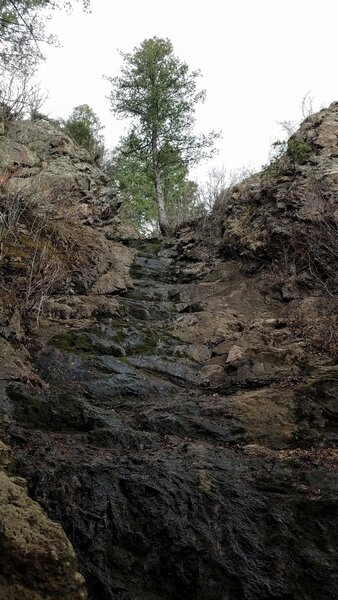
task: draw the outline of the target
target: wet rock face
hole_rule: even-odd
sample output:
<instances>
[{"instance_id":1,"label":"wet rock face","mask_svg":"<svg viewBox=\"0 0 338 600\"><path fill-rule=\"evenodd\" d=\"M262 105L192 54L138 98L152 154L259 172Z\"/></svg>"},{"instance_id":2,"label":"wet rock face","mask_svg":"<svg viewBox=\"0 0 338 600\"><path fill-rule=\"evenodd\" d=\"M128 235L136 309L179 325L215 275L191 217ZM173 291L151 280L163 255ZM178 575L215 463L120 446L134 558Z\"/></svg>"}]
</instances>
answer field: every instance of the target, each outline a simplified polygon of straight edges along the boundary
<instances>
[{"instance_id":1,"label":"wet rock face","mask_svg":"<svg viewBox=\"0 0 338 600\"><path fill-rule=\"evenodd\" d=\"M204 248L204 267L198 280L186 280L191 265L201 261L201 248L186 237L164 246L155 241L136 242L132 289L115 298L109 312L79 318L79 313L54 314L52 322L43 321L40 335L34 342L34 367L44 386L27 386L23 377L9 378L1 410L7 415L7 435L15 450L18 474L26 476L30 492L52 518L60 522L75 547L91 600L209 599L334 599L337 595L337 482L335 471L337 434L334 401L337 378L336 367L324 358L306 354L302 340L292 337L284 304L261 293L261 280L240 275L237 263L225 263Z\"/></svg>"},{"instance_id":2,"label":"wet rock face","mask_svg":"<svg viewBox=\"0 0 338 600\"><path fill-rule=\"evenodd\" d=\"M324 597L333 598L337 590L334 569L328 558L335 548L337 532L334 524L337 518L333 489L328 489L327 474L315 467L316 456L284 456L282 452L259 453L260 449L248 448L238 454L225 448L210 447L197 442L177 443L177 439L168 439L141 451L119 450L120 441L115 438L113 449L101 451L78 447L76 455L68 443L63 449L63 464L52 449L45 473L34 486L34 492L41 500L46 489L56 518L60 519L69 533L73 531L92 598L230 598L270 598L272 589L275 597L302 597L305 588L310 599L326 592ZM334 468L334 457L328 456L326 464ZM316 493L314 485L322 490Z\"/></svg>"},{"instance_id":3,"label":"wet rock face","mask_svg":"<svg viewBox=\"0 0 338 600\"><path fill-rule=\"evenodd\" d=\"M7 449L0 441L0 598L12 600L19 598L30 600L62 599L67 600L85 600L87 596L84 584L84 579L76 569L77 565L73 548L67 539L60 525L49 520L39 505L28 497L24 480L2 470L8 469L13 461Z\"/></svg>"}]
</instances>

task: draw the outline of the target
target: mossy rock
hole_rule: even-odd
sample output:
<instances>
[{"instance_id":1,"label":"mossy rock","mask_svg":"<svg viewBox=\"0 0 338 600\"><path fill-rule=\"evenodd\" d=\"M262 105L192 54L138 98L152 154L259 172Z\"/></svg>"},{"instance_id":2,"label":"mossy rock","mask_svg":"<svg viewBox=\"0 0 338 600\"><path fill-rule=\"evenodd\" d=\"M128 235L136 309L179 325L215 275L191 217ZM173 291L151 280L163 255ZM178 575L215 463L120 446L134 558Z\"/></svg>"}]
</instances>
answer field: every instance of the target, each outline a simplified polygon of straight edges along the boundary
<instances>
[{"instance_id":1,"label":"mossy rock","mask_svg":"<svg viewBox=\"0 0 338 600\"><path fill-rule=\"evenodd\" d=\"M48 394L42 394L33 390L28 390L14 385L9 391L9 395L14 404L14 411L15 417L18 423L23 426L32 429L47 431L88 431L92 429L94 425L93 421L86 412L83 399L75 392L68 390L53 393L53 391Z\"/></svg>"},{"instance_id":2,"label":"mossy rock","mask_svg":"<svg viewBox=\"0 0 338 600\"><path fill-rule=\"evenodd\" d=\"M93 348L92 342L86 333L66 333L59 336L54 337L52 341L53 345L61 350L72 351L70 352L76 353L91 352Z\"/></svg>"},{"instance_id":3,"label":"mossy rock","mask_svg":"<svg viewBox=\"0 0 338 600\"><path fill-rule=\"evenodd\" d=\"M152 257L156 256L158 252L162 249L163 245L163 241L157 238L152 238L154 239L133 240L130 245L136 249L140 255L147 257Z\"/></svg>"}]
</instances>

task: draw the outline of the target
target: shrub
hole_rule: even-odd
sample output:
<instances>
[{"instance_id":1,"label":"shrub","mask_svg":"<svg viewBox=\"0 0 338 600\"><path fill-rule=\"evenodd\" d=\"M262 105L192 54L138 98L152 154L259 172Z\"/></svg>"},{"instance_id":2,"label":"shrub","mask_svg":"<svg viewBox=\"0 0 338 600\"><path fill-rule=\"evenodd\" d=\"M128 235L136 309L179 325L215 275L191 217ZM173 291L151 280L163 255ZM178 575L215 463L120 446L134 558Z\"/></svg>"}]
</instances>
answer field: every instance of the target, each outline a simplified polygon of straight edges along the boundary
<instances>
[{"instance_id":1,"label":"shrub","mask_svg":"<svg viewBox=\"0 0 338 600\"><path fill-rule=\"evenodd\" d=\"M302 141L297 140L290 138L287 143L286 155L291 159L295 171L297 164L301 165L307 162L311 152L310 146L306 143Z\"/></svg>"},{"instance_id":2,"label":"shrub","mask_svg":"<svg viewBox=\"0 0 338 600\"><path fill-rule=\"evenodd\" d=\"M103 128L97 116L94 112L88 105L84 104L74 108L69 118L63 123L66 133L72 138L74 142L86 149L90 153L94 160L99 163L103 156L104 152L104 144L101 132Z\"/></svg>"},{"instance_id":3,"label":"shrub","mask_svg":"<svg viewBox=\"0 0 338 600\"><path fill-rule=\"evenodd\" d=\"M298 165L302 165L306 163L311 153L311 147L305 142L291 138L288 140L277 140L272 145L272 156L269 164L263 166L263 176L278 176L286 170L292 169L295 173Z\"/></svg>"}]
</instances>

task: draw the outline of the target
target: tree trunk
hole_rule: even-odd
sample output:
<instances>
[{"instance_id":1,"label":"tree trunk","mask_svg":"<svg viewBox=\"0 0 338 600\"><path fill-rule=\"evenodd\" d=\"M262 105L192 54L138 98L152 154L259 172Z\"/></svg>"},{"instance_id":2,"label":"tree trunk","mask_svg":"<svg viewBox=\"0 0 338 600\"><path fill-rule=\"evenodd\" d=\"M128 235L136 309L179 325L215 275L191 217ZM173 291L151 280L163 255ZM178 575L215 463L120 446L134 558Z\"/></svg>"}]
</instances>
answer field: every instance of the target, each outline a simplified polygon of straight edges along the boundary
<instances>
[{"instance_id":1,"label":"tree trunk","mask_svg":"<svg viewBox=\"0 0 338 600\"><path fill-rule=\"evenodd\" d=\"M169 225L168 221L165 207L163 190L160 175L157 169L154 173L155 179L155 183L156 199L157 203L159 224L160 230L163 235L167 234L169 230Z\"/></svg>"},{"instance_id":2,"label":"tree trunk","mask_svg":"<svg viewBox=\"0 0 338 600\"><path fill-rule=\"evenodd\" d=\"M159 226L160 230L163 235L167 235L169 232L169 224L166 212L165 205L164 196L161 179L160 171L158 163L157 136L154 132L152 139L152 148L153 170L155 186L155 190L158 213Z\"/></svg>"}]
</instances>

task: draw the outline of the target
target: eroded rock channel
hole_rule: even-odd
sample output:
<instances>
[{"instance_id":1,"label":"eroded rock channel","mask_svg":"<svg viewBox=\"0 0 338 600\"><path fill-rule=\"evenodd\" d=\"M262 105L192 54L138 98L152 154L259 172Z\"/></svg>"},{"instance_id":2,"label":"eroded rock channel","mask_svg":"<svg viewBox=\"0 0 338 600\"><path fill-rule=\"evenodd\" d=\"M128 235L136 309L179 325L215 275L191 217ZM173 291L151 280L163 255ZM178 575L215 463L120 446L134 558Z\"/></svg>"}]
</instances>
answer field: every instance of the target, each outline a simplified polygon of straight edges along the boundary
<instances>
[{"instance_id":1,"label":"eroded rock channel","mask_svg":"<svg viewBox=\"0 0 338 600\"><path fill-rule=\"evenodd\" d=\"M50 517L60 522L75 548L92 600L206 599L211 600L315 598L336 598L335 546L337 538L337 480L334 474L335 454L331 447L336 431L329 398L338 377L334 366L311 365L312 377L308 377L309 365L302 343L290 337L281 302L262 296L259 279L240 276L237 263L222 261L194 242L191 232L185 231L177 241L165 244L152 240L135 243L136 254L131 269L134 287L117 299L116 310L94 321L74 320L61 328L57 322L35 340L35 366L46 387L38 392L16 382L9 386L7 394L17 424L9 423L7 431L18 460L18 473L27 478L30 494L43 506ZM313 400L314 388L321 381L322 406Z\"/></svg>"},{"instance_id":2,"label":"eroded rock channel","mask_svg":"<svg viewBox=\"0 0 338 600\"><path fill-rule=\"evenodd\" d=\"M14 122L0 141L0 199L3 228L0 267L0 479L0 600L85 600L84 575L90 600L334 600L338 597L337 532L338 347L337 292L338 102L329 107L306 119L292 140L308 146L306 161L297 163L286 155L272 172L254 175L220 196L217 210L205 221L181 228L172 239L139 239L117 216L119 201L105 174L94 165L89 156L49 122Z\"/></svg>"}]
</instances>

